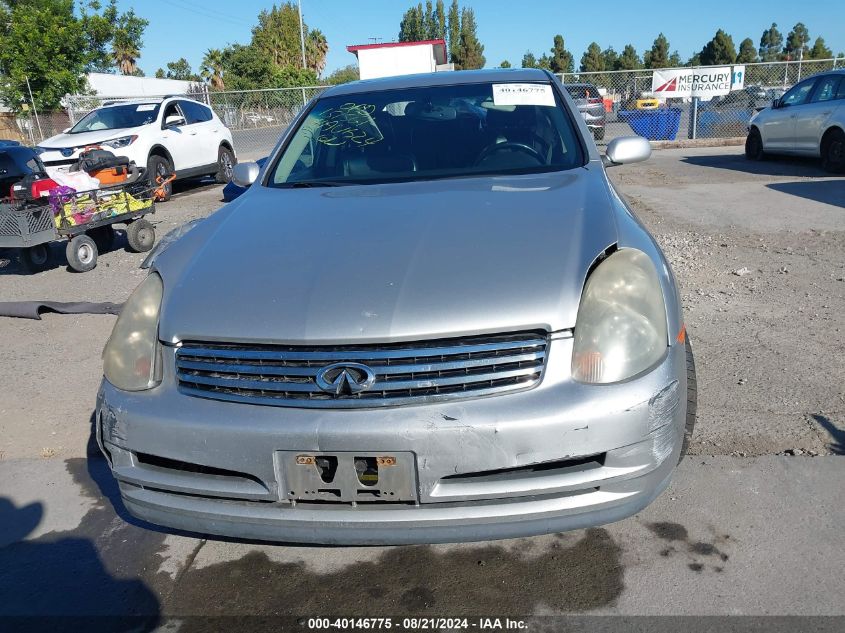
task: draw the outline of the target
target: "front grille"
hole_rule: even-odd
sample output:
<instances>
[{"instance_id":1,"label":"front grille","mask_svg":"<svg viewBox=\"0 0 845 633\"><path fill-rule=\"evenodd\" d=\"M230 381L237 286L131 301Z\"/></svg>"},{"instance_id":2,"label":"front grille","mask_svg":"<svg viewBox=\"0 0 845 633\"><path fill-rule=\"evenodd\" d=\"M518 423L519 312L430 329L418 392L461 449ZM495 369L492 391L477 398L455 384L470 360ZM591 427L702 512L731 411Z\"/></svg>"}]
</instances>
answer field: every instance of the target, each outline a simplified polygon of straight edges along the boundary
<instances>
[{"instance_id":1,"label":"front grille","mask_svg":"<svg viewBox=\"0 0 845 633\"><path fill-rule=\"evenodd\" d=\"M524 333L460 338L400 344L308 347L292 346L185 342L176 350L176 367L180 390L189 395L238 402L294 407L327 408L357 408L391 406L498 394L532 387L540 381L546 359L547 335L541 331ZM317 385L317 374L325 367L339 363L366 365L376 377L373 385L363 392L337 394L325 392Z\"/></svg>"}]
</instances>

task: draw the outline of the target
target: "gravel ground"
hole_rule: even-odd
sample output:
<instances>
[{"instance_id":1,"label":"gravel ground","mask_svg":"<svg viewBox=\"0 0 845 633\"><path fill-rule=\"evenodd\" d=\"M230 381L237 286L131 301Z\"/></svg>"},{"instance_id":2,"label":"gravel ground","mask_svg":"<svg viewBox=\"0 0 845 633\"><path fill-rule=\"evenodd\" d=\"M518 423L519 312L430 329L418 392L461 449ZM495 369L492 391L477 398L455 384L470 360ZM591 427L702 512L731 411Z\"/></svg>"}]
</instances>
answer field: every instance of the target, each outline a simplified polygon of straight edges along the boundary
<instances>
[{"instance_id":1,"label":"gravel ground","mask_svg":"<svg viewBox=\"0 0 845 633\"><path fill-rule=\"evenodd\" d=\"M739 148L659 150L648 163L611 169L610 176L663 247L679 280L699 374L699 421L690 452L700 455L756 456L770 454L814 455L845 452L845 365L840 361L845 344L845 231L845 179L826 177L814 163L784 160L750 165L739 156ZM100 354L115 317L86 315L45 315L41 321L0 318L0 340L6 368L0 400L0 458L67 458L84 456L101 365ZM62 243L53 246L55 268L35 275L24 274L13 252L0 250L0 300L123 301L146 273L137 268L144 256L127 252L122 235L112 251L101 255L97 269L80 275L66 270ZM209 214L221 205L220 186L188 185L169 203L160 205L154 219L159 236L186 221Z\"/></svg>"}]
</instances>

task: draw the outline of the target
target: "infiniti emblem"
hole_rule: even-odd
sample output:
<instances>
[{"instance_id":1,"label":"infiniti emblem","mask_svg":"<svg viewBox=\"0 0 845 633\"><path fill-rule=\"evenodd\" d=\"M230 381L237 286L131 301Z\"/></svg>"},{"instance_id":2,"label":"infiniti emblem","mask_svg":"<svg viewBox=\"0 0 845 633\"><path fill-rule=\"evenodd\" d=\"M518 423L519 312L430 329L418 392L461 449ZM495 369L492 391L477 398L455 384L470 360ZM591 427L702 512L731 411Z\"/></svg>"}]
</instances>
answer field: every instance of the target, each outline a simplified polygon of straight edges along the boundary
<instances>
[{"instance_id":1,"label":"infiniti emblem","mask_svg":"<svg viewBox=\"0 0 845 633\"><path fill-rule=\"evenodd\" d=\"M363 364L351 363L336 363L321 368L316 375L316 384L322 391L333 394L337 397L356 394L368 390L375 383L375 374L370 368Z\"/></svg>"}]
</instances>

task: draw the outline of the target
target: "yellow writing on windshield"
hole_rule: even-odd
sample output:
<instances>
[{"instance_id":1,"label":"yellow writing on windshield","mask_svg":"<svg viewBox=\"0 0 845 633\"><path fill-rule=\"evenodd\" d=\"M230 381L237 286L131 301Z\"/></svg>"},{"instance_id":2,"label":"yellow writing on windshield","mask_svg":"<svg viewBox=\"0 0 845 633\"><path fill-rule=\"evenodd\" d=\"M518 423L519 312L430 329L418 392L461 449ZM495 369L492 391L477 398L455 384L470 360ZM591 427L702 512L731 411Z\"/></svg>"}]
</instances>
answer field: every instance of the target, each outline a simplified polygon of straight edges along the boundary
<instances>
[{"instance_id":1,"label":"yellow writing on windshield","mask_svg":"<svg viewBox=\"0 0 845 633\"><path fill-rule=\"evenodd\" d=\"M383 140L383 136L371 115L375 112L375 105L366 104L347 103L339 107L328 111L322 116L323 120L317 141L326 145L336 146L351 144L362 146L375 144Z\"/></svg>"}]
</instances>

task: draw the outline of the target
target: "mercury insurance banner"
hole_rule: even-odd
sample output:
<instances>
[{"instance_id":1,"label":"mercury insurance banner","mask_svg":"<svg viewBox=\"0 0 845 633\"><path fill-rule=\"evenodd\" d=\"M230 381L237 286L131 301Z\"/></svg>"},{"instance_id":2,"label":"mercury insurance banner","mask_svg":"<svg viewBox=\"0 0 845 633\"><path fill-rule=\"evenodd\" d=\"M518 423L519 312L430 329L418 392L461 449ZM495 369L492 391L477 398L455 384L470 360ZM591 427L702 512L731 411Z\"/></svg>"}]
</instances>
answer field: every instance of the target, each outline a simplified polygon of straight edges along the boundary
<instances>
[{"instance_id":1,"label":"mercury insurance banner","mask_svg":"<svg viewBox=\"0 0 845 633\"><path fill-rule=\"evenodd\" d=\"M732 66L661 70L654 70L652 81L652 91L655 95L669 98L678 97L698 97L706 100L716 96L725 95L734 90L738 90L744 88L745 65Z\"/></svg>"}]
</instances>

